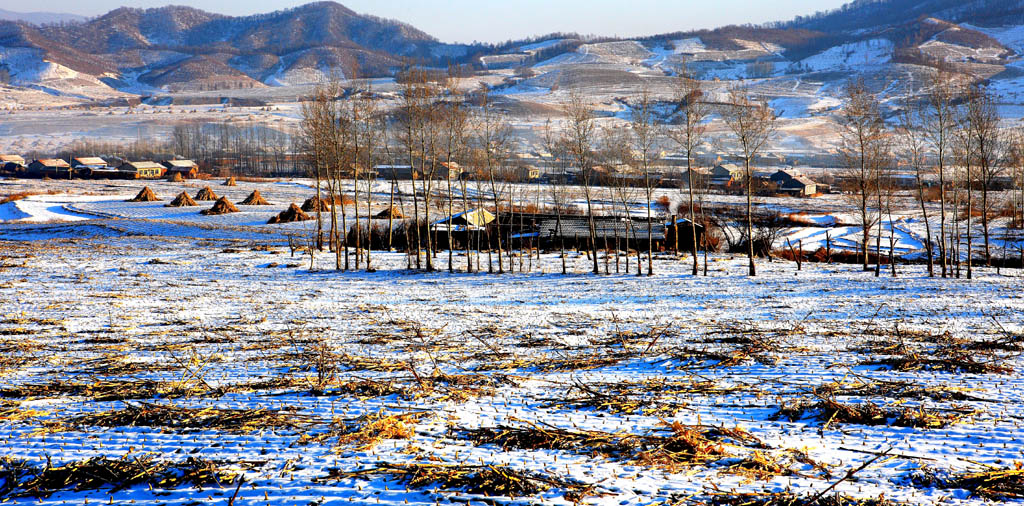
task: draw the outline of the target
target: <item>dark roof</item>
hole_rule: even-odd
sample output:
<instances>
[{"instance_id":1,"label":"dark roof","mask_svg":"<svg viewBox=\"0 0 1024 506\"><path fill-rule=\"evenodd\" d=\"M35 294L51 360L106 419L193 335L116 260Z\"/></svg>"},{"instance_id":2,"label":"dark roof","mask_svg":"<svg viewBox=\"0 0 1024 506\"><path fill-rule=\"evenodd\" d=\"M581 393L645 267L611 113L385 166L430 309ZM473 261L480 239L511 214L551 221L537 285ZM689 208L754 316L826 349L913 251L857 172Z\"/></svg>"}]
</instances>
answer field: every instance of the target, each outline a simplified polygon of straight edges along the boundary
<instances>
[{"instance_id":1,"label":"dark roof","mask_svg":"<svg viewBox=\"0 0 1024 506\"><path fill-rule=\"evenodd\" d=\"M567 238L582 239L589 237L589 223L586 217L575 216L567 217L562 216L560 222L556 219L545 219L539 222L538 229L542 237L554 237L563 236ZM647 237L647 229L646 222L633 221L631 230L627 220L619 218L595 217L595 230L597 238L624 238L628 237L632 240L639 240ZM652 234L654 239L662 241L665 237L665 225L655 222L652 227Z\"/></svg>"}]
</instances>

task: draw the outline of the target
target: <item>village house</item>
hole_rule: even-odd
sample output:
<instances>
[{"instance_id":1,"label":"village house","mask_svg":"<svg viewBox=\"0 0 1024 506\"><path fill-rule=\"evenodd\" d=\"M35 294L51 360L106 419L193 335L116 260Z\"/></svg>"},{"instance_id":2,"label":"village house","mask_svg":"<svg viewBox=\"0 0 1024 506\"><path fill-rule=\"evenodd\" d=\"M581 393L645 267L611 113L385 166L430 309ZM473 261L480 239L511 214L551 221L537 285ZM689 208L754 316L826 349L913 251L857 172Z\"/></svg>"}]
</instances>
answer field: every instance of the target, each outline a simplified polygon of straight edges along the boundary
<instances>
[{"instance_id":1,"label":"village house","mask_svg":"<svg viewBox=\"0 0 1024 506\"><path fill-rule=\"evenodd\" d=\"M123 178L132 179L149 179L162 177L166 169L163 165L150 161L138 161L136 162L126 162L118 167L118 171Z\"/></svg>"},{"instance_id":2,"label":"village house","mask_svg":"<svg viewBox=\"0 0 1024 506\"><path fill-rule=\"evenodd\" d=\"M181 160L168 160L161 163L166 169L165 174L172 175L176 173L181 175L184 179L193 179L198 177L198 165L191 160L179 159Z\"/></svg>"},{"instance_id":3,"label":"village house","mask_svg":"<svg viewBox=\"0 0 1024 506\"><path fill-rule=\"evenodd\" d=\"M378 176L387 180L407 180L414 179L415 171L411 165L378 165L373 168L378 175Z\"/></svg>"},{"instance_id":4,"label":"village house","mask_svg":"<svg viewBox=\"0 0 1024 506\"><path fill-rule=\"evenodd\" d=\"M786 181L779 185L777 191L780 193L804 197L812 196L818 193L817 187L816 183L805 176L797 176Z\"/></svg>"},{"instance_id":5,"label":"village house","mask_svg":"<svg viewBox=\"0 0 1024 506\"><path fill-rule=\"evenodd\" d=\"M63 178L70 179L72 175L71 167L69 163L62 159L40 159L34 161L28 166L27 170L30 175L38 177Z\"/></svg>"},{"instance_id":6,"label":"village house","mask_svg":"<svg viewBox=\"0 0 1024 506\"><path fill-rule=\"evenodd\" d=\"M797 170L792 168L788 168L784 169L781 169L770 175L770 180L777 185L781 186L787 182L797 177L803 176L803 174Z\"/></svg>"},{"instance_id":7,"label":"village house","mask_svg":"<svg viewBox=\"0 0 1024 506\"><path fill-rule=\"evenodd\" d=\"M774 185L778 193L786 194L796 196L811 196L818 193L817 183L812 180L795 169L782 169L772 174L769 178Z\"/></svg>"},{"instance_id":8,"label":"village house","mask_svg":"<svg viewBox=\"0 0 1024 506\"><path fill-rule=\"evenodd\" d=\"M722 188L731 188L736 186L743 182L745 176L743 168L733 164L720 164L711 169L710 176L710 185Z\"/></svg>"},{"instance_id":9,"label":"village house","mask_svg":"<svg viewBox=\"0 0 1024 506\"><path fill-rule=\"evenodd\" d=\"M107 162L101 158L95 157L77 157L72 159L71 166L77 177L93 179L106 179L120 177L117 169L109 166Z\"/></svg>"},{"instance_id":10,"label":"village house","mask_svg":"<svg viewBox=\"0 0 1024 506\"><path fill-rule=\"evenodd\" d=\"M72 159L71 163L71 167L77 171L83 169L105 169L109 167L108 163L101 158L95 157L77 157Z\"/></svg>"},{"instance_id":11,"label":"village house","mask_svg":"<svg viewBox=\"0 0 1024 506\"><path fill-rule=\"evenodd\" d=\"M11 172L19 171L27 166L24 158L18 155L0 155L0 170Z\"/></svg>"}]
</instances>

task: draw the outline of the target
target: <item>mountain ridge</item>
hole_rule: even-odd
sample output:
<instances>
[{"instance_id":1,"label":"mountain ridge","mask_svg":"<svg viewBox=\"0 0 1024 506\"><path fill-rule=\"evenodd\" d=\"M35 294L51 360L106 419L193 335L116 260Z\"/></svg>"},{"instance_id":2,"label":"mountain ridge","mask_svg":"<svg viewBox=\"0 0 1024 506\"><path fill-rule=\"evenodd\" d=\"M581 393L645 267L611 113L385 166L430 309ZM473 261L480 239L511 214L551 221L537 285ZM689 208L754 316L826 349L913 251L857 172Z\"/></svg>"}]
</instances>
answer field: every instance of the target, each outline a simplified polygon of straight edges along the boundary
<instances>
[{"instance_id":1,"label":"mountain ridge","mask_svg":"<svg viewBox=\"0 0 1024 506\"><path fill-rule=\"evenodd\" d=\"M330 74L345 76L390 76L411 63L443 68L450 64L468 64L485 70L536 65L551 59L576 65L612 61L591 55L576 55L581 47L598 42L638 42L650 55L663 54L663 61L648 65L668 73L677 71L680 52L673 49L679 42L696 40L701 49L696 67L712 78L749 78L780 71L800 72L821 67L820 60L854 54L864 43L875 44L868 53L893 63L929 66L951 63L987 78L1017 55L1016 51L968 23L983 24L1000 12L1024 24L1024 0L856 0L840 8L782 22L667 33L632 39L595 39L563 34L557 41L533 40L491 45L447 44L407 23L357 13L337 2L323 1L268 13L234 17L175 5L147 9L122 7L86 21L41 26L21 21L0 21L0 65L10 76L12 84L60 91L62 84L69 81L79 88L91 82L129 93L223 89L313 83ZM879 40L889 41L883 58L879 52ZM800 63L817 56L814 66ZM749 71L736 68L753 65Z\"/></svg>"}]
</instances>

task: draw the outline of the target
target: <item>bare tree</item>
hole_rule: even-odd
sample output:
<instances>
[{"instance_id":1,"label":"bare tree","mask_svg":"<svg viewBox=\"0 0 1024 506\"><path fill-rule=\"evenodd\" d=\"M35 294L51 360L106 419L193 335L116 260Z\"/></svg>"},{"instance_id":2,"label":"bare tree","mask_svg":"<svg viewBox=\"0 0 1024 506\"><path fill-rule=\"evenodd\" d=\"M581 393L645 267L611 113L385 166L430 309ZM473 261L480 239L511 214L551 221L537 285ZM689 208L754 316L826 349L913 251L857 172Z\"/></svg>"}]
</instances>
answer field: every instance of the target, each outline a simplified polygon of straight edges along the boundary
<instances>
[{"instance_id":1,"label":"bare tree","mask_svg":"<svg viewBox=\"0 0 1024 506\"><path fill-rule=\"evenodd\" d=\"M692 275L696 276L698 272L696 225L694 206L694 188L700 182L694 181L693 172L695 168L693 162L699 147L704 142L707 126L706 121L711 112L709 105L703 99L704 90L702 83L698 80L687 77L680 77L675 80L676 87L674 99L679 116L678 125L668 130L668 135L682 150L686 157L689 214L692 236L692 246L693 264Z\"/></svg>"},{"instance_id":2,"label":"bare tree","mask_svg":"<svg viewBox=\"0 0 1024 506\"><path fill-rule=\"evenodd\" d=\"M659 159L658 143L661 133L661 129L653 109L653 101L649 89L645 88L641 91L638 101L633 107L632 121L633 145L636 163L643 172L646 201L647 233L647 276L653 275L653 226L652 207L653 201L652 194L655 181L652 178L651 166ZM693 268L696 269L696 260Z\"/></svg>"},{"instance_id":3,"label":"bare tree","mask_svg":"<svg viewBox=\"0 0 1024 506\"><path fill-rule=\"evenodd\" d=\"M730 90L728 103L722 111L726 125L737 142L743 162L746 181L746 222L748 245L749 276L756 276L754 256L752 213L752 188L753 176L752 165L756 156L764 149L775 131L777 115L765 98L752 98L745 89L735 87Z\"/></svg>"},{"instance_id":4,"label":"bare tree","mask_svg":"<svg viewBox=\"0 0 1024 506\"><path fill-rule=\"evenodd\" d=\"M454 167L464 160L465 140L468 118L464 104L464 99L459 88L461 80L454 67L449 70L447 78L444 83L445 101L441 109L443 125L442 132L442 148L448 170L446 175L447 183L447 213L450 219L453 214L453 199L452 176ZM449 222L448 235L448 269L450 273L454 272L452 235L453 230ZM469 236L469 232L467 227L467 241ZM463 185L463 194L466 189Z\"/></svg>"},{"instance_id":5,"label":"bare tree","mask_svg":"<svg viewBox=\"0 0 1024 506\"><path fill-rule=\"evenodd\" d=\"M564 183L567 153L565 138L557 135L553 132L550 120L545 123L542 139L545 151L551 156L560 169L560 173L555 180L551 180L548 185L552 202L554 206L556 215L556 223L555 227L559 240L562 274L567 274L567 263L565 247L565 235L562 229L562 207L567 203L567 198Z\"/></svg>"},{"instance_id":6,"label":"bare tree","mask_svg":"<svg viewBox=\"0 0 1024 506\"><path fill-rule=\"evenodd\" d=\"M933 79L931 89L927 96L928 104L924 117L924 130L926 138L930 143L937 162L936 170L938 177L940 212L939 246L941 277L946 278L948 274L949 247L947 230L946 193L947 182L946 177L946 161L950 153L953 130L956 122L953 101L954 94L952 83L952 76L948 71L940 69Z\"/></svg>"},{"instance_id":7,"label":"bare tree","mask_svg":"<svg viewBox=\"0 0 1024 506\"><path fill-rule=\"evenodd\" d=\"M976 131L983 125L978 122L982 99L979 89L971 84L966 84L963 89L962 96L965 104L957 109L957 127L955 131L955 151L964 171L964 187L966 194L965 226L966 240L967 279L973 279L973 232L972 227L973 221L974 203L973 199L976 174L972 171L975 162L980 160L978 141L980 137Z\"/></svg>"},{"instance_id":8,"label":"bare tree","mask_svg":"<svg viewBox=\"0 0 1024 506\"><path fill-rule=\"evenodd\" d=\"M594 274L600 274L597 252L596 226L594 216L591 182L594 166L593 146L595 138L596 129L593 109L578 92L574 91L569 95L569 100L564 109L567 119L567 144L571 155L575 162L581 178L587 206L588 229L592 256Z\"/></svg>"},{"instance_id":9,"label":"bare tree","mask_svg":"<svg viewBox=\"0 0 1024 506\"><path fill-rule=\"evenodd\" d=\"M982 194L981 215L986 266L991 266L992 260L990 241L989 217L993 210L994 200L990 198L990 192L996 179L1003 171L1002 159L1004 141L1000 125L1000 117L991 91L975 85L966 94L966 120L971 126L966 130L974 136L972 144L974 148L975 164L979 171L978 180Z\"/></svg>"},{"instance_id":10,"label":"bare tree","mask_svg":"<svg viewBox=\"0 0 1024 506\"><path fill-rule=\"evenodd\" d=\"M309 163L314 181L316 193L315 197L318 202L322 202L322 182L325 177L330 160L332 148L331 137L330 112L332 97L330 88L328 84L321 84L315 88L311 100L302 102L301 144ZM322 239L323 235L322 226L323 220L319 204L316 208L315 246L318 250L323 251Z\"/></svg>"},{"instance_id":11,"label":"bare tree","mask_svg":"<svg viewBox=\"0 0 1024 506\"><path fill-rule=\"evenodd\" d=\"M478 151L489 183L495 214L500 216L501 202L502 196L507 189L507 181L500 176L501 167L507 157L511 134L511 128L506 119L493 109L487 88L481 88L479 94L481 101L481 117L477 124L476 141L478 145ZM499 273L504 273L504 266L502 258L503 248L500 225L497 236L497 252Z\"/></svg>"},{"instance_id":12,"label":"bare tree","mask_svg":"<svg viewBox=\"0 0 1024 506\"><path fill-rule=\"evenodd\" d=\"M877 190L878 169L881 164L877 157L882 153L881 145L884 141L885 133L884 123L878 109L877 97L867 89L862 81L857 81L848 85L845 93L847 102L840 117L840 123L842 127L842 152L846 163L848 179L852 184L856 195L863 233L861 248L863 255L863 270L869 271L869 255L870 231L878 215L870 212L869 202Z\"/></svg>"},{"instance_id":13,"label":"bare tree","mask_svg":"<svg viewBox=\"0 0 1024 506\"><path fill-rule=\"evenodd\" d=\"M929 277L934 277L934 246L924 189L925 185L923 175L924 167L926 163L926 140L922 129L924 124L923 118L924 112L918 103L908 98L899 116L900 152L914 170L916 182L918 199L926 232L926 245L928 272Z\"/></svg>"}]
</instances>

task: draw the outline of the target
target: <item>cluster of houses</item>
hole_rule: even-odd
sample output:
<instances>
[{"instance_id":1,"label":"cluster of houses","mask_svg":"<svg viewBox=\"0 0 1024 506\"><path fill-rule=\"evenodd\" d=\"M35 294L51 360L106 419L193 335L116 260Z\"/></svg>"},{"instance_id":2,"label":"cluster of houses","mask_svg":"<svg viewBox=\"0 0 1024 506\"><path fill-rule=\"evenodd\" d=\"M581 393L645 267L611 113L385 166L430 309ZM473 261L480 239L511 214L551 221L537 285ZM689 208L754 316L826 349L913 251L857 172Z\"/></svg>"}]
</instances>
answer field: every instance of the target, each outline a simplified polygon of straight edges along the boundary
<instances>
[{"instance_id":1,"label":"cluster of houses","mask_svg":"<svg viewBox=\"0 0 1024 506\"><path fill-rule=\"evenodd\" d=\"M199 176L198 165L190 160L168 160L157 163L153 161L122 161L112 165L100 157L75 157L69 162L59 158L33 160L29 162L19 155L0 155L0 173L9 174L21 177L32 177L58 179L154 179L179 175L184 179L193 179Z\"/></svg>"},{"instance_id":2,"label":"cluster of houses","mask_svg":"<svg viewBox=\"0 0 1024 506\"><path fill-rule=\"evenodd\" d=\"M787 168L771 172L755 171L752 175L751 187L755 193L764 194L777 194L802 197L808 197L829 191L827 185L817 183L794 168ZM720 164L712 168L709 172L702 174L704 186L718 189L731 193L745 193L747 189L747 183L744 168L734 164ZM697 177L696 170L693 177Z\"/></svg>"}]
</instances>

